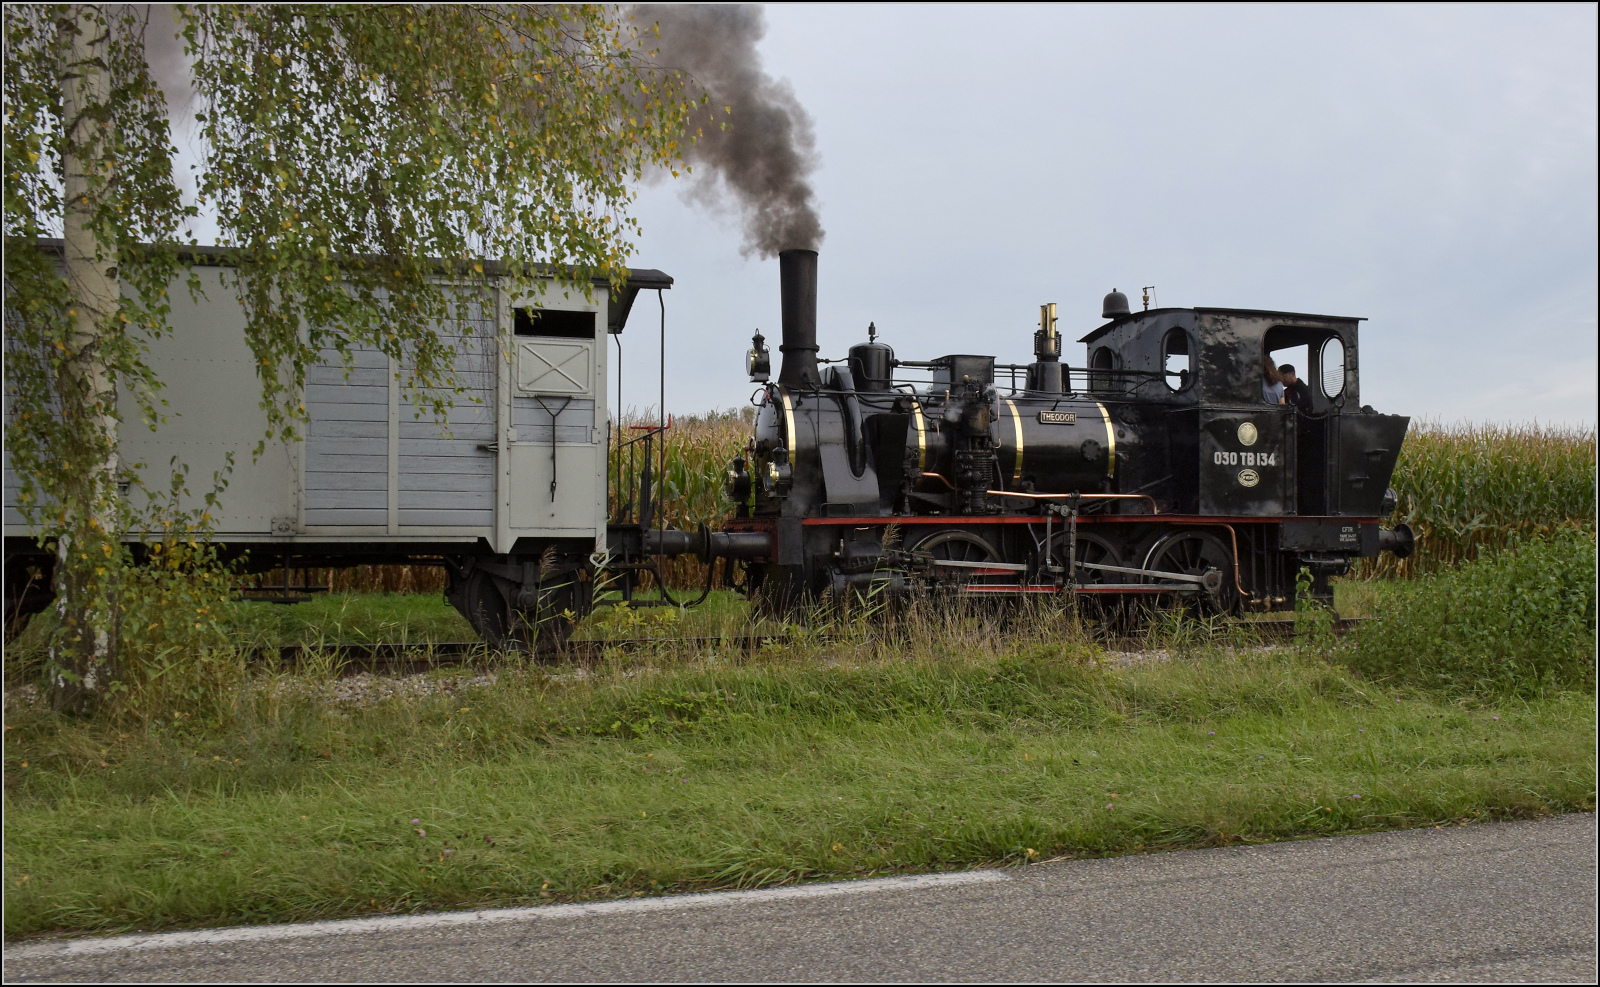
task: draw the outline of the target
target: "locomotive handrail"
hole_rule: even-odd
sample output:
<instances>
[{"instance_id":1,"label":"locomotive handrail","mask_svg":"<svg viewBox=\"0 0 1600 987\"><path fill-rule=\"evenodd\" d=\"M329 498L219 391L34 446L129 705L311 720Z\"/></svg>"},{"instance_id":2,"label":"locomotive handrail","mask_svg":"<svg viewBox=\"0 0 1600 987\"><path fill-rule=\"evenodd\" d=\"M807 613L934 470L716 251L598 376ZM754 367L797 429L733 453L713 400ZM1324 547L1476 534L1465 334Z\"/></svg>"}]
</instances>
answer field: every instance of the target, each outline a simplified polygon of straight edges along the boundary
<instances>
[{"instance_id":1,"label":"locomotive handrail","mask_svg":"<svg viewBox=\"0 0 1600 987\"><path fill-rule=\"evenodd\" d=\"M1071 397L1092 393L1106 394L1107 387L1090 387L1091 381L1085 381L1082 389L1072 390L1071 375L1090 376L1099 381L1103 378L1122 378L1117 380L1103 381L1121 385L1120 394L1131 394L1150 382L1164 379L1168 375L1159 371L1108 370L1069 368L1063 365L1065 390L1058 396ZM894 397L895 391L866 390L820 386L807 389L804 394L847 394L872 402ZM911 388L910 394L923 398L944 396L944 390L930 390L920 393L916 391L917 386L930 387L931 381L894 377L888 381L895 388ZM1027 389L1016 387L1014 380L1011 387L1012 394ZM1319 415L1307 415L1307 417L1323 417Z\"/></svg>"},{"instance_id":2,"label":"locomotive handrail","mask_svg":"<svg viewBox=\"0 0 1600 987\"><path fill-rule=\"evenodd\" d=\"M1089 493L1044 494L1018 491L988 490L986 494L1002 497L1009 497L1039 500L1099 500L1122 499L1140 499L1149 502L1152 515L1159 514L1159 508L1152 496L1143 494Z\"/></svg>"}]
</instances>

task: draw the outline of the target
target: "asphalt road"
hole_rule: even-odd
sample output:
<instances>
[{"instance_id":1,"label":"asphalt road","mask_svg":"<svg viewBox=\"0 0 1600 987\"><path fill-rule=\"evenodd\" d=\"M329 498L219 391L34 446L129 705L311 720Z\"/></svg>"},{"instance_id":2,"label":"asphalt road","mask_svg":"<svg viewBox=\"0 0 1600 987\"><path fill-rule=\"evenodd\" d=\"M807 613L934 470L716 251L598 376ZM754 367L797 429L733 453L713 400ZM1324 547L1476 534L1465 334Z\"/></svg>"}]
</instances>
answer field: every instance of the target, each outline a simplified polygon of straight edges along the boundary
<instances>
[{"instance_id":1,"label":"asphalt road","mask_svg":"<svg viewBox=\"0 0 1600 987\"><path fill-rule=\"evenodd\" d=\"M166 934L20 944L4 953L5 981L441 981L708 980L1431 981L1596 981L1596 816L1590 813L1539 821L1418 830L1257 846L1042 864L1016 870L572 906Z\"/></svg>"}]
</instances>

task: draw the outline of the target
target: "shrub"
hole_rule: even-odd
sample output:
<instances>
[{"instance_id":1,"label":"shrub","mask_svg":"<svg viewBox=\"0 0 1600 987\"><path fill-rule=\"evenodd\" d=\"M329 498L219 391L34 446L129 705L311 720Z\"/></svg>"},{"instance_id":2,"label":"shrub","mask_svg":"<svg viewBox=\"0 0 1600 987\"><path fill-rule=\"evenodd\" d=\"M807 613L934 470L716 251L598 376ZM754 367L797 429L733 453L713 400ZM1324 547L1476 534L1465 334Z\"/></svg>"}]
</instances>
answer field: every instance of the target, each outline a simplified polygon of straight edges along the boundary
<instances>
[{"instance_id":1,"label":"shrub","mask_svg":"<svg viewBox=\"0 0 1600 987\"><path fill-rule=\"evenodd\" d=\"M1343 661L1363 675L1462 694L1535 694L1551 689L1593 689L1595 684L1595 542L1592 533L1571 530L1489 554L1452 570L1424 576L1412 583L1400 584L1376 604L1372 619L1342 649Z\"/></svg>"}]
</instances>

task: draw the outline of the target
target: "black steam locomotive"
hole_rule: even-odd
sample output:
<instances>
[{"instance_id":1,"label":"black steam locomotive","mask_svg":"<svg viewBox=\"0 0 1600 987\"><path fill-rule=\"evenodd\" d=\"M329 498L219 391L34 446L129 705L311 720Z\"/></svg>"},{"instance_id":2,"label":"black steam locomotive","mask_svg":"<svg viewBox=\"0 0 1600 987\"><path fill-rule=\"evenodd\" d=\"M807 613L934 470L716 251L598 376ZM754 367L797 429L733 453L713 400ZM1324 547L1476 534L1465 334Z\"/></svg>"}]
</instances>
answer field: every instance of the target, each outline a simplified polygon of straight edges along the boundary
<instances>
[{"instance_id":1,"label":"black steam locomotive","mask_svg":"<svg viewBox=\"0 0 1600 987\"><path fill-rule=\"evenodd\" d=\"M1358 319L1254 310L1161 308L1132 312L1123 293L1105 296L1101 325L1082 339L1089 351L1085 367L1065 365L1053 305L1043 306L1031 364L1006 366L990 356L954 354L927 361L900 360L873 330L840 361L818 360L816 337L816 252L792 249L780 255L783 324L781 371L771 382L769 350L758 332L747 360L751 378L764 384L754 436L727 476L738 517L721 532L644 531L629 539L647 552L694 551L744 560L747 592L780 607L831 592L890 593L933 587L968 595L1097 594L1102 602L1140 599L1215 613L1293 608L1298 573L1309 569L1312 595L1331 601L1328 577L1345 572L1354 558L1411 552L1410 529L1382 530L1395 494L1387 488L1409 420L1361 406L1358 382ZM1298 406L1269 403L1262 369L1272 352L1304 345L1309 399Z\"/></svg>"}]
</instances>

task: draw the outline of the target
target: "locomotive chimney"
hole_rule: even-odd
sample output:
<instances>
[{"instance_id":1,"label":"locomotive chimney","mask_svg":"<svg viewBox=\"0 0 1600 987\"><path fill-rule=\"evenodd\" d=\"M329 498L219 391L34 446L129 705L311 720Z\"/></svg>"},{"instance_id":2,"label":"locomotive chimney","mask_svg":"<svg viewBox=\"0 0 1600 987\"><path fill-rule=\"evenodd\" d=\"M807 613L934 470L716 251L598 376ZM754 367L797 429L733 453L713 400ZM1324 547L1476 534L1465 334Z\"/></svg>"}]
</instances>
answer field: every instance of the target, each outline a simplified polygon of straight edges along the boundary
<instances>
[{"instance_id":1,"label":"locomotive chimney","mask_svg":"<svg viewBox=\"0 0 1600 987\"><path fill-rule=\"evenodd\" d=\"M789 388L812 388L820 385L817 357L816 307L817 303L817 251L808 249L790 249L779 252L782 317L781 366L778 383Z\"/></svg>"}]
</instances>

